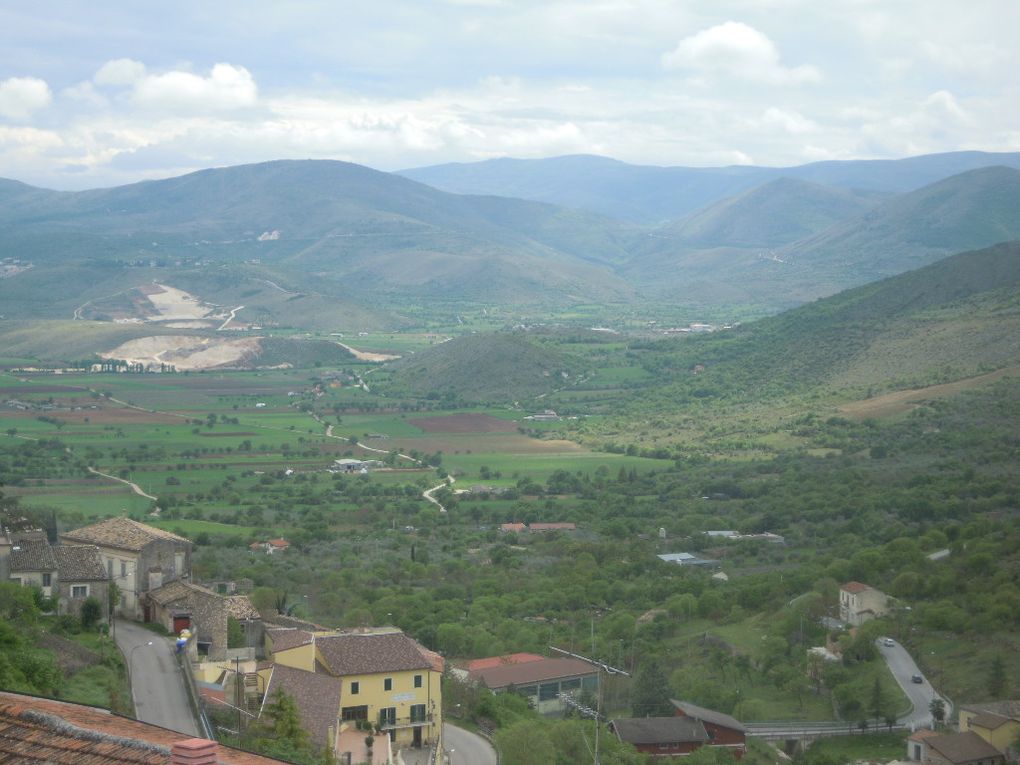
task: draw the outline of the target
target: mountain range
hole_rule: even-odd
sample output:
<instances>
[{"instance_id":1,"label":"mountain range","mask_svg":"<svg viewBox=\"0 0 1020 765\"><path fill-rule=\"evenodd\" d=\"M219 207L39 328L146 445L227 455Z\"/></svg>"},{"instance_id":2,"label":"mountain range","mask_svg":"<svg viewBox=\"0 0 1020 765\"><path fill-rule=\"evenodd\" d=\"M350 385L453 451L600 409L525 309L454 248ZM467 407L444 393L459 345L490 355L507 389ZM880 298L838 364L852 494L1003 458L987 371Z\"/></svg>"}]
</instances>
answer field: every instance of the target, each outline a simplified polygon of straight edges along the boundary
<instances>
[{"instance_id":1,"label":"mountain range","mask_svg":"<svg viewBox=\"0 0 1020 765\"><path fill-rule=\"evenodd\" d=\"M785 168L738 166L706 168L635 165L600 156L577 155L540 159L501 158L474 163L454 163L403 170L399 174L454 193L511 196L587 210L642 224L662 224L680 218L716 202L778 178L791 178L844 189L903 194L965 171L993 165L1020 168L1020 152L1000 153L968 151L918 156L895 160L864 160L826 161Z\"/></svg>"},{"instance_id":2,"label":"mountain range","mask_svg":"<svg viewBox=\"0 0 1020 765\"><path fill-rule=\"evenodd\" d=\"M620 200L651 178L633 202L650 199L668 178L686 179L663 197L717 198L662 225L644 225L592 211L508 197L450 193L398 175L336 161L281 161L200 171L176 178L82 192L57 192L0 179L0 260L20 261L0 272L0 303L7 320L127 318L154 282L184 290L223 310L237 309L238 322L313 329L399 327L408 306L472 304L534 309L553 315L577 305L630 306L652 311L655 304L687 306L689 313L763 315L929 263L951 253L1020 238L1020 169L1020 155L969 152L888 162L819 163L781 170L765 168L639 168L598 158L568 157L506 166L537 168L560 179L550 190L578 187L585 167L591 176L590 190L598 191L607 167L629 179L619 187ZM478 163L475 174L507 163ZM933 182L906 192L901 189L931 178ZM503 185L502 193L527 190Z\"/></svg>"}]
</instances>

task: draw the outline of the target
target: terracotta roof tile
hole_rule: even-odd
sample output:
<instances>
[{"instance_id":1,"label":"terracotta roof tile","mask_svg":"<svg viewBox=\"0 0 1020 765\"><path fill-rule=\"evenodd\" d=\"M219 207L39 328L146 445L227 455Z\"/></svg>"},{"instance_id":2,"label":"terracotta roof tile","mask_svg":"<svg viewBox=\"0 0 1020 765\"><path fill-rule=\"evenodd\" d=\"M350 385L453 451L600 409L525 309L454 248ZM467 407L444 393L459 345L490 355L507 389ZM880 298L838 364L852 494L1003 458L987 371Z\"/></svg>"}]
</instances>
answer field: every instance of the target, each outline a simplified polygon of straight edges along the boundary
<instances>
[{"instance_id":1,"label":"terracotta roof tile","mask_svg":"<svg viewBox=\"0 0 1020 765\"><path fill-rule=\"evenodd\" d=\"M340 708L342 679L336 677L307 671L277 664L273 669L266 691L266 704L272 703L274 694L280 689L293 698L297 706L302 725L309 733L314 743L323 747L328 741L328 727L337 725Z\"/></svg>"},{"instance_id":2,"label":"terracotta roof tile","mask_svg":"<svg viewBox=\"0 0 1020 765\"><path fill-rule=\"evenodd\" d=\"M525 653L516 653L506 655L481 658L469 661L466 665L467 672L471 672L511 664L517 664L543 660L545 657L537 654Z\"/></svg>"},{"instance_id":3,"label":"terracotta roof tile","mask_svg":"<svg viewBox=\"0 0 1020 765\"><path fill-rule=\"evenodd\" d=\"M58 577L61 582L78 581L106 581L109 577L102 561L99 548L93 545L57 545L53 550L57 563Z\"/></svg>"},{"instance_id":4,"label":"terracotta roof tile","mask_svg":"<svg viewBox=\"0 0 1020 765\"><path fill-rule=\"evenodd\" d=\"M431 663L422 653L422 647L410 637L401 632L384 633L345 634L317 637L314 642L333 675L341 676L422 669L431 669Z\"/></svg>"},{"instance_id":5,"label":"terracotta roof tile","mask_svg":"<svg viewBox=\"0 0 1020 765\"><path fill-rule=\"evenodd\" d=\"M285 651L299 646L306 645L312 642L312 633L308 631L291 628L280 628L276 629L267 629L266 633L271 639L273 652Z\"/></svg>"},{"instance_id":6,"label":"terracotta roof tile","mask_svg":"<svg viewBox=\"0 0 1020 765\"><path fill-rule=\"evenodd\" d=\"M841 590L852 593L859 593L871 589L868 585L856 581L852 581L845 584L841 587Z\"/></svg>"},{"instance_id":7,"label":"terracotta roof tile","mask_svg":"<svg viewBox=\"0 0 1020 765\"><path fill-rule=\"evenodd\" d=\"M11 573L24 572L53 571L57 569L57 560L48 542L26 542L12 548L9 558L10 569Z\"/></svg>"},{"instance_id":8,"label":"terracotta roof tile","mask_svg":"<svg viewBox=\"0 0 1020 765\"><path fill-rule=\"evenodd\" d=\"M117 715L99 708L8 692L0 691L0 763L45 763L49 765L170 765L170 746L192 738L177 732ZM277 765L282 761L233 749L220 745L218 749L218 761L226 765Z\"/></svg>"},{"instance_id":9,"label":"terracotta roof tile","mask_svg":"<svg viewBox=\"0 0 1020 765\"><path fill-rule=\"evenodd\" d=\"M926 746L937 751L947 760L958 765L985 759L1002 759L1002 753L975 733L970 731L963 733L953 733L930 737L925 742Z\"/></svg>"},{"instance_id":10,"label":"terracotta roof tile","mask_svg":"<svg viewBox=\"0 0 1020 765\"><path fill-rule=\"evenodd\" d=\"M62 538L84 543L115 547L128 550L141 550L144 546L157 539L167 539L191 544L189 540L165 530L143 524L125 517L114 517L62 534Z\"/></svg>"}]
</instances>

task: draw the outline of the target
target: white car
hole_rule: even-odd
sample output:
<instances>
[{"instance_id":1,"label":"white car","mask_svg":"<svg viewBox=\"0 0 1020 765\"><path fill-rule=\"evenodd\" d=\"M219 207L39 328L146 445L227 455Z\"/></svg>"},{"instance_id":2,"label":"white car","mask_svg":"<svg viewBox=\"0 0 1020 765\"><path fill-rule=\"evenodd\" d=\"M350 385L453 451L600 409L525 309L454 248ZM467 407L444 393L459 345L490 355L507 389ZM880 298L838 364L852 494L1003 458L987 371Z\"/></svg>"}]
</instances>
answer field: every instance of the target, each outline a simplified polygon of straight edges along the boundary
<instances>
[{"instance_id":1,"label":"white car","mask_svg":"<svg viewBox=\"0 0 1020 765\"><path fill-rule=\"evenodd\" d=\"M883 645L887 647L892 647L896 645L895 641L891 638L886 637L883 641Z\"/></svg>"}]
</instances>

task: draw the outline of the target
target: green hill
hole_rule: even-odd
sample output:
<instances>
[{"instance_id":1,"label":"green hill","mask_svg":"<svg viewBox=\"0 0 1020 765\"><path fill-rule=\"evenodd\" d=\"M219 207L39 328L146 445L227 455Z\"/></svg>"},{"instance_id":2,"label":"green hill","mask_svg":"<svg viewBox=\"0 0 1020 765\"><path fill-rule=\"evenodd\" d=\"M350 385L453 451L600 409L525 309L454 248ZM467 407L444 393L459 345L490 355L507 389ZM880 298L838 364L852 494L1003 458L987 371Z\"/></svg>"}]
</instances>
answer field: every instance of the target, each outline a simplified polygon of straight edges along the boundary
<instances>
[{"instance_id":1,"label":"green hill","mask_svg":"<svg viewBox=\"0 0 1020 765\"><path fill-rule=\"evenodd\" d=\"M677 242L693 247L777 247L818 233L835 224L857 216L873 207L877 201L874 196L825 186L791 178L780 178L711 205L657 232L659 236L673 237Z\"/></svg>"},{"instance_id":2,"label":"green hill","mask_svg":"<svg viewBox=\"0 0 1020 765\"><path fill-rule=\"evenodd\" d=\"M817 268L843 270L859 283L921 266L962 249L982 247L998 242L1020 238L1020 170L1006 167L988 167L960 174L913 192L896 197L857 218L835 226L817 236L794 243L784 249L784 255L795 262Z\"/></svg>"},{"instance_id":3,"label":"green hill","mask_svg":"<svg viewBox=\"0 0 1020 765\"><path fill-rule=\"evenodd\" d=\"M1020 242L1010 242L982 250L958 254L921 269L847 291L788 312L721 333L660 344L648 366L664 380L663 385L642 397L664 403L719 399L758 401L807 391L882 390L916 387L962 378L1020 361ZM703 365L704 371L694 376L695 365Z\"/></svg>"},{"instance_id":4,"label":"green hill","mask_svg":"<svg viewBox=\"0 0 1020 765\"><path fill-rule=\"evenodd\" d=\"M475 402L504 402L525 400L570 384L576 380L582 369L582 364L559 350L538 344L535 339L518 332L469 335L451 340L391 364L392 376L385 388L388 393L443 397L452 395L458 399Z\"/></svg>"},{"instance_id":5,"label":"green hill","mask_svg":"<svg viewBox=\"0 0 1020 765\"><path fill-rule=\"evenodd\" d=\"M626 228L594 215L521 200L457 196L393 175L348 163L328 161L279 161L201 171L176 178L84 192L50 192L8 182L0 191L11 202L0 209L0 222L5 228L0 257L21 257L41 267L112 266L131 261L212 265L258 262L274 281L286 280L298 291L312 291L375 303L383 296L426 296L442 290L448 299L490 297L518 303L627 297L631 289L605 265L626 257Z\"/></svg>"}]
</instances>

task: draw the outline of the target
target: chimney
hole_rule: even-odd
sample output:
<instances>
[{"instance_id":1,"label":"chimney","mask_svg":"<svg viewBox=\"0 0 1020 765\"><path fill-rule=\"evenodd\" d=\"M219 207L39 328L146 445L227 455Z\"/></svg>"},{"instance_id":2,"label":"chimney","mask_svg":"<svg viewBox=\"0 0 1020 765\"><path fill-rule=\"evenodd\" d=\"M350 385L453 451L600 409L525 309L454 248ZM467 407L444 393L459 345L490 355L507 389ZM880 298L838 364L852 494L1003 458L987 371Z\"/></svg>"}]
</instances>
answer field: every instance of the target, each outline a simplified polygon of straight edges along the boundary
<instances>
[{"instance_id":1,"label":"chimney","mask_svg":"<svg viewBox=\"0 0 1020 765\"><path fill-rule=\"evenodd\" d=\"M217 765L218 746L215 741L197 738L175 742L172 746L171 753L171 765Z\"/></svg>"}]
</instances>

